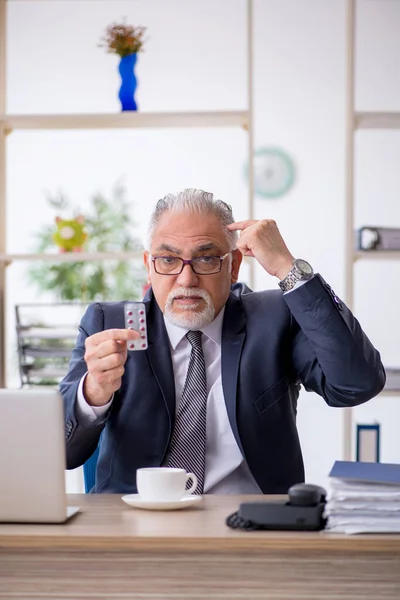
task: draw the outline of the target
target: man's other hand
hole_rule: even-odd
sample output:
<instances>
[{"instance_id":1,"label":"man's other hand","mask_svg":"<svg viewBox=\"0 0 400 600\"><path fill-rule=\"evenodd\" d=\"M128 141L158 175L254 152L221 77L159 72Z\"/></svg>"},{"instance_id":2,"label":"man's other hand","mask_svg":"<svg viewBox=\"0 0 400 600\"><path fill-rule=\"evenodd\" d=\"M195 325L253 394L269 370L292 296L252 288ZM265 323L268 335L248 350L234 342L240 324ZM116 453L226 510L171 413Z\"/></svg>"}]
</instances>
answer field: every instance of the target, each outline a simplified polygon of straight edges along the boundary
<instances>
[{"instance_id":1,"label":"man's other hand","mask_svg":"<svg viewBox=\"0 0 400 600\"><path fill-rule=\"evenodd\" d=\"M244 256L253 256L269 274L276 277L280 280L284 279L291 269L294 258L287 247L280 233L275 221L270 219L265 219L261 220L247 220L233 223L227 226L227 229L231 231L240 231L240 236L236 246Z\"/></svg>"}]
</instances>

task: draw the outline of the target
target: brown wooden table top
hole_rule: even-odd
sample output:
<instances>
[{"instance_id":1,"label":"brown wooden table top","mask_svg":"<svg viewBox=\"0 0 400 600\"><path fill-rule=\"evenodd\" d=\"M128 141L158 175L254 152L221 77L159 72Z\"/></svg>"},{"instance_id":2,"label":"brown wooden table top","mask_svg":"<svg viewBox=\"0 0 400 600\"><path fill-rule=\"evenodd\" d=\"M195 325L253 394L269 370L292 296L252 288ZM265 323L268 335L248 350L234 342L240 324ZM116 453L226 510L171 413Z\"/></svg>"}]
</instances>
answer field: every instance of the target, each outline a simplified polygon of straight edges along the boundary
<instances>
[{"instance_id":1,"label":"brown wooden table top","mask_svg":"<svg viewBox=\"0 0 400 600\"><path fill-rule=\"evenodd\" d=\"M194 507L171 511L153 511L133 508L122 502L121 495L91 494L68 495L68 504L80 506L81 511L66 523L60 525L38 524L0 524L0 549L9 548L64 548L80 550L129 550L222 551L226 552L253 551L273 552L278 551L296 552L321 551L355 553L381 552L400 555L400 534L343 535L320 532L305 532L255 531L231 530L225 523L225 518L236 510L241 502L268 500L274 500L278 497L205 495L201 504Z\"/></svg>"}]
</instances>

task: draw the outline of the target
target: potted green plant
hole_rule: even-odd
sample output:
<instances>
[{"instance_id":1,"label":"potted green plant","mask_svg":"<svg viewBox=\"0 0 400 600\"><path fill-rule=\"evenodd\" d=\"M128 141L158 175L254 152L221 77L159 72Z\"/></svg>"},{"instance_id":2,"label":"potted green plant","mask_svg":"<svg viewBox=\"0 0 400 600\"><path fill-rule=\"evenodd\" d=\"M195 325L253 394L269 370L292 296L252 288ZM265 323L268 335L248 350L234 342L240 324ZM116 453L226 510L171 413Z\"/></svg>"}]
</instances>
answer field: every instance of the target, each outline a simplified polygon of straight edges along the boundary
<instances>
[{"instance_id":1,"label":"potted green plant","mask_svg":"<svg viewBox=\"0 0 400 600\"><path fill-rule=\"evenodd\" d=\"M79 252L76 252L76 261L33 264L28 268L28 279L40 292L47 291L53 292L57 301L72 301L87 302L99 300L104 301L130 299L141 299L143 287L146 280L144 267L138 265L136 260L128 262L119 260L101 261L79 261ZM125 188L119 182L112 191L112 197L108 200L103 194L95 193L90 200L90 208L85 212L84 219L87 238L83 249L89 253L103 252L130 252L142 249L142 245L134 234L134 224L131 217L132 206L127 202ZM56 249L54 235L56 228L54 224L48 224L35 235L37 242L33 252L44 253ZM78 208L74 208L63 193L48 196L48 202L58 213L77 214L81 212Z\"/></svg>"}]
</instances>

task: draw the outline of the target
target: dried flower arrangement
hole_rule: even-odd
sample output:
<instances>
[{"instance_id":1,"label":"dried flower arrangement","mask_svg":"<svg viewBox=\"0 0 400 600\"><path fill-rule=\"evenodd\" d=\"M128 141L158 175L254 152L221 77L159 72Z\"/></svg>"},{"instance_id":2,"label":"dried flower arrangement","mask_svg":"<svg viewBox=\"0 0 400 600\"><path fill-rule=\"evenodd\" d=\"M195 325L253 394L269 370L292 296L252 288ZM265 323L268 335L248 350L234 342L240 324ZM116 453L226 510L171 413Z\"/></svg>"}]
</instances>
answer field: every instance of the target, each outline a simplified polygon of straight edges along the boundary
<instances>
[{"instance_id":1,"label":"dried flower arrangement","mask_svg":"<svg viewBox=\"0 0 400 600\"><path fill-rule=\"evenodd\" d=\"M107 47L107 52L117 54L122 58L128 55L142 51L144 40L144 35L147 28L139 26L136 27L125 23L119 24L113 23L106 28L104 37L101 40L100 47Z\"/></svg>"}]
</instances>

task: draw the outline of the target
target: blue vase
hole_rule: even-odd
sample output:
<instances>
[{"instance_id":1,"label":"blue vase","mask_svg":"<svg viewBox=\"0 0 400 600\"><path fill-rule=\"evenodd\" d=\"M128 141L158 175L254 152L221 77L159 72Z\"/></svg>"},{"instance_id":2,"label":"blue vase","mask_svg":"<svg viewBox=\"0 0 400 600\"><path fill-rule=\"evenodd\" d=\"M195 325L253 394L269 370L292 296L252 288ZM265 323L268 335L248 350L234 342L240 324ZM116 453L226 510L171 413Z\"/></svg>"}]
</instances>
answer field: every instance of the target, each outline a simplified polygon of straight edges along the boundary
<instances>
[{"instance_id":1,"label":"blue vase","mask_svg":"<svg viewBox=\"0 0 400 600\"><path fill-rule=\"evenodd\" d=\"M134 96L137 84L137 80L134 71L135 66L137 59L137 53L133 53L121 58L119 65L119 71L122 81L122 83L119 92L119 97L122 107L122 111L137 111L137 105L135 101Z\"/></svg>"}]
</instances>

